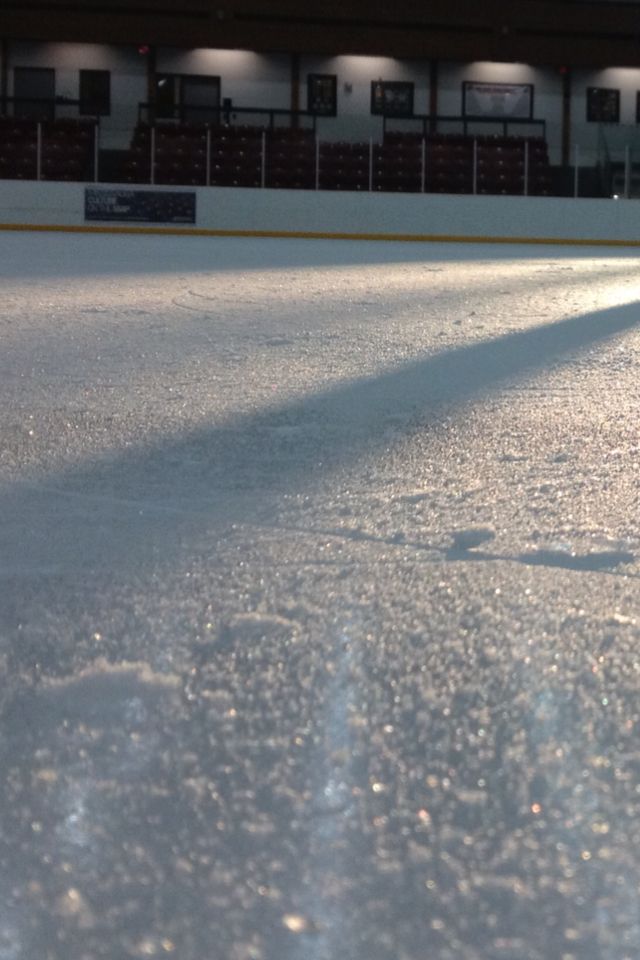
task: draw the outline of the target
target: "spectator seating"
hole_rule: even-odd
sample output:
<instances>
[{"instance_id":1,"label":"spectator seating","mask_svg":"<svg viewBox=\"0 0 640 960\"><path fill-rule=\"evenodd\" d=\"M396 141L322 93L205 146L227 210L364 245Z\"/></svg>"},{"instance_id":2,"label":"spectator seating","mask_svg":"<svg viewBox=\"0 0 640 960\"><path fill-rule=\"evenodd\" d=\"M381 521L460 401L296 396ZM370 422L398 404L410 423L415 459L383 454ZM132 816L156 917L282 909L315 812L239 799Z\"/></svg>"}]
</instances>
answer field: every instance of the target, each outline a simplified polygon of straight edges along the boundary
<instances>
[{"instance_id":1,"label":"spectator seating","mask_svg":"<svg viewBox=\"0 0 640 960\"><path fill-rule=\"evenodd\" d=\"M537 137L444 135L432 134L425 139L425 190L429 192L450 193L474 193L474 142L476 161L475 189L476 193L519 195L525 194L544 195L549 194L551 185L546 140ZM417 145L422 142L422 135L392 132L385 135L385 144L391 151L396 149L400 160L411 144ZM525 192L525 167L528 175Z\"/></svg>"},{"instance_id":2,"label":"spectator seating","mask_svg":"<svg viewBox=\"0 0 640 960\"><path fill-rule=\"evenodd\" d=\"M311 130L291 128L276 128L267 132L265 136L265 185L272 188L309 189L315 188L316 174L316 149L315 138Z\"/></svg>"},{"instance_id":3,"label":"spectator seating","mask_svg":"<svg viewBox=\"0 0 640 960\"><path fill-rule=\"evenodd\" d=\"M60 119L40 122L41 155L39 173L41 179L63 181L87 181L93 179L94 133L94 124L90 121ZM38 176L38 122L30 120L0 117L0 178L36 180Z\"/></svg>"},{"instance_id":4,"label":"spectator seating","mask_svg":"<svg viewBox=\"0 0 640 960\"><path fill-rule=\"evenodd\" d=\"M210 156L209 183L215 186L260 187L262 183L262 129L250 126L229 127L225 126L213 126L210 132Z\"/></svg>"},{"instance_id":5,"label":"spectator seating","mask_svg":"<svg viewBox=\"0 0 640 960\"><path fill-rule=\"evenodd\" d=\"M157 125L153 134L150 125L141 123L136 126L122 169L126 183L195 186L219 186L395 192L427 192L469 194L546 195L552 192L547 147L544 138L505 136L472 136L436 134L387 133L382 143L316 141L314 133L308 129L217 125L165 122ZM41 158L38 166L38 124L32 120L0 118L0 178L61 180L92 181L95 127L92 121L70 120L43 121L40 125Z\"/></svg>"},{"instance_id":6,"label":"spectator seating","mask_svg":"<svg viewBox=\"0 0 640 960\"><path fill-rule=\"evenodd\" d=\"M37 179L37 125L34 121L8 118L0 118L0 177L4 179Z\"/></svg>"},{"instance_id":7,"label":"spectator seating","mask_svg":"<svg viewBox=\"0 0 640 960\"><path fill-rule=\"evenodd\" d=\"M67 119L53 120L42 123L42 147L41 178L46 180L67 181L87 181L93 179L95 124L90 121L82 121Z\"/></svg>"},{"instance_id":8,"label":"spectator seating","mask_svg":"<svg viewBox=\"0 0 640 960\"><path fill-rule=\"evenodd\" d=\"M370 158L369 153L370 147L368 143L328 142L321 142L319 146L318 185L320 189L365 191L370 189Z\"/></svg>"}]
</instances>

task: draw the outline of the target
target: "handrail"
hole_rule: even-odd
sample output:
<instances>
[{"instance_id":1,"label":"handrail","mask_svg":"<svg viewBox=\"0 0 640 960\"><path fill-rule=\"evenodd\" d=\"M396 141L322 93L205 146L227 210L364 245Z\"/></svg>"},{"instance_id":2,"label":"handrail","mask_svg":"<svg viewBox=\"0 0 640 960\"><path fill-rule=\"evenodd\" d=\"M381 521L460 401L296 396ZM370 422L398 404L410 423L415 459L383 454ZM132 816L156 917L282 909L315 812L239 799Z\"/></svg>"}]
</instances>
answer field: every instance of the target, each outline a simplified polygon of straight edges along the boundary
<instances>
[{"instance_id":1,"label":"handrail","mask_svg":"<svg viewBox=\"0 0 640 960\"><path fill-rule=\"evenodd\" d=\"M542 138L546 138L546 120L542 119L507 118L465 115L433 114L414 114L406 117L394 117L387 115L383 116L383 131L385 135L390 132L388 128L391 123L401 124L416 122L420 124L420 132L425 136L436 133L439 124L453 123L462 125L462 133L467 137L469 125L479 124L490 126L502 126L503 136L508 136L508 128L512 126L519 127L535 127L540 129Z\"/></svg>"},{"instance_id":2,"label":"handrail","mask_svg":"<svg viewBox=\"0 0 640 960\"><path fill-rule=\"evenodd\" d=\"M79 109L82 102L78 99L59 96L45 98L41 97L26 97L0 96L0 116L18 120L55 120L59 108L78 107L78 118L89 122L93 121L99 124L100 118L105 115L99 112L87 114L80 114ZM33 107L43 107L42 114L38 116L16 113L16 106ZM13 111L8 110L13 106Z\"/></svg>"},{"instance_id":3,"label":"handrail","mask_svg":"<svg viewBox=\"0 0 640 960\"><path fill-rule=\"evenodd\" d=\"M312 122L306 129L315 132L317 115L306 110L293 110L282 108L256 107L238 107L225 104L219 106L183 105L175 105L169 110L163 107L160 112L157 104L147 101L143 101L138 103L138 123L146 122L151 125L159 121L175 121L184 122L187 115L191 117L201 115L203 119L195 122L222 124L231 126L237 115L257 115L268 119L268 129L275 129L275 117L288 117L292 125L300 119L305 118L311 118ZM157 115L161 112L162 116Z\"/></svg>"}]
</instances>

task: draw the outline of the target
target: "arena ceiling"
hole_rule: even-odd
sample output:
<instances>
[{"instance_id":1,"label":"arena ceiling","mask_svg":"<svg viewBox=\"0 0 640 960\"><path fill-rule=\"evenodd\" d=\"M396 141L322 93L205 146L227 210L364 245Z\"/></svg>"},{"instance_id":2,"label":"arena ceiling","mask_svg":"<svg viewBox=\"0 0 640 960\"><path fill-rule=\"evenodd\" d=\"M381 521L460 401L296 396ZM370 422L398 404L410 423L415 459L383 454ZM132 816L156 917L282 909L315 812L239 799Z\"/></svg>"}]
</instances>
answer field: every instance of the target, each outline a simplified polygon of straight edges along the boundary
<instances>
[{"instance_id":1,"label":"arena ceiling","mask_svg":"<svg viewBox=\"0 0 640 960\"><path fill-rule=\"evenodd\" d=\"M7 40L67 41L188 47L239 48L297 53L368 54L447 60L497 60L553 65L640 66L640 3L617 0L427 0L211 0L0 0L0 39Z\"/></svg>"}]
</instances>

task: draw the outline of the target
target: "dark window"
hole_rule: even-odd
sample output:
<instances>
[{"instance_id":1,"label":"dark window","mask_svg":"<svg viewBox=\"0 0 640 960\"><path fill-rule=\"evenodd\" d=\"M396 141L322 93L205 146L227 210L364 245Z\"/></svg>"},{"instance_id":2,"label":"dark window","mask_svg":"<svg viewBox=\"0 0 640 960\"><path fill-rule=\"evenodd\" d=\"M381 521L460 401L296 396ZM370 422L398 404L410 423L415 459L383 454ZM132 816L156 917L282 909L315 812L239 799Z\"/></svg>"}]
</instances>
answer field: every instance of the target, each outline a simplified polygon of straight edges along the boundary
<instances>
[{"instance_id":1,"label":"dark window","mask_svg":"<svg viewBox=\"0 0 640 960\"><path fill-rule=\"evenodd\" d=\"M15 116L37 120L50 120L54 118L55 112L55 70L51 68L38 68L16 67L14 71L14 110Z\"/></svg>"},{"instance_id":2,"label":"dark window","mask_svg":"<svg viewBox=\"0 0 640 960\"><path fill-rule=\"evenodd\" d=\"M110 71L96 70L81 70L79 76L79 112L83 115L109 115L111 111L110 96Z\"/></svg>"},{"instance_id":3,"label":"dark window","mask_svg":"<svg viewBox=\"0 0 640 960\"><path fill-rule=\"evenodd\" d=\"M337 116L337 75L308 74L308 112L321 116Z\"/></svg>"},{"instance_id":4,"label":"dark window","mask_svg":"<svg viewBox=\"0 0 640 960\"><path fill-rule=\"evenodd\" d=\"M606 122L615 123L619 122L620 96L620 91L616 89L591 87L587 89L587 121L592 122Z\"/></svg>"}]
</instances>

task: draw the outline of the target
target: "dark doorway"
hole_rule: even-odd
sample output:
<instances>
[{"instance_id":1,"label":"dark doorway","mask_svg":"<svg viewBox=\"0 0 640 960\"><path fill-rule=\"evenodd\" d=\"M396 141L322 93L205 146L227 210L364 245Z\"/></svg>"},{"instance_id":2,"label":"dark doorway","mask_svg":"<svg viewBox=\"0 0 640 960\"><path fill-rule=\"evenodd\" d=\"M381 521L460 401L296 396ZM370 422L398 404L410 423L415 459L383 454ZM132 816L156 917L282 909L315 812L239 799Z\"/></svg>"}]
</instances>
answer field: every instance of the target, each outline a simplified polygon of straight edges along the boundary
<instances>
[{"instance_id":1,"label":"dark doorway","mask_svg":"<svg viewBox=\"0 0 640 960\"><path fill-rule=\"evenodd\" d=\"M110 72L102 70L79 70L79 111L81 115L104 116L109 115L111 110L110 95Z\"/></svg>"},{"instance_id":2,"label":"dark doorway","mask_svg":"<svg viewBox=\"0 0 640 960\"><path fill-rule=\"evenodd\" d=\"M155 114L158 119L178 119L183 122L218 122L220 103L220 78L194 75L158 74L156 82Z\"/></svg>"},{"instance_id":3,"label":"dark doorway","mask_svg":"<svg viewBox=\"0 0 640 960\"><path fill-rule=\"evenodd\" d=\"M217 122L219 117L220 97L220 79L216 77L192 76L183 76L182 80L181 99L182 119L189 122Z\"/></svg>"}]
</instances>

